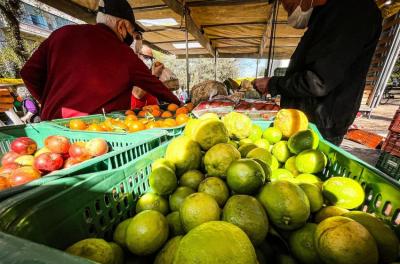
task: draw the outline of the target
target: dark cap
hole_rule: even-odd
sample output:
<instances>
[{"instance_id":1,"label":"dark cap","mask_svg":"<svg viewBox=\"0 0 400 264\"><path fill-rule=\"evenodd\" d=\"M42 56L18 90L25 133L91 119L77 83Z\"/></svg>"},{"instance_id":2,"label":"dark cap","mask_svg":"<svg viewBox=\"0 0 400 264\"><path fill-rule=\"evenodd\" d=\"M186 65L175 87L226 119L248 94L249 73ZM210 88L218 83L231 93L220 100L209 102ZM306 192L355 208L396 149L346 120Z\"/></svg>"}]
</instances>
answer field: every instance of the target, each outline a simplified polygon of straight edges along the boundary
<instances>
[{"instance_id":1,"label":"dark cap","mask_svg":"<svg viewBox=\"0 0 400 264\"><path fill-rule=\"evenodd\" d=\"M136 31L144 32L144 31L135 21L135 17L133 13L132 9L129 3L125 0L103 0L99 2L98 12L99 12L123 19L125 19L131 22L134 26Z\"/></svg>"}]
</instances>

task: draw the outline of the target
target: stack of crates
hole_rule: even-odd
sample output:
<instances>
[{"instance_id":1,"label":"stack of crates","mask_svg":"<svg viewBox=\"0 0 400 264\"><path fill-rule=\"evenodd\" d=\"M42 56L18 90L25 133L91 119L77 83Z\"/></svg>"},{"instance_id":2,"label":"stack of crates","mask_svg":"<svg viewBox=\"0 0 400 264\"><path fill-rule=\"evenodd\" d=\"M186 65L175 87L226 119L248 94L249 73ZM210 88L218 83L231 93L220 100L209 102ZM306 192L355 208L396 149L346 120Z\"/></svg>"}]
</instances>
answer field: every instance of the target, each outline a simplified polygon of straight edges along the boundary
<instances>
[{"instance_id":1,"label":"stack of crates","mask_svg":"<svg viewBox=\"0 0 400 264\"><path fill-rule=\"evenodd\" d=\"M397 111L389 128L389 133L382 147L383 151L378 161L377 166L380 170L397 180L400 180L400 107Z\"/></svg>"}]
</instances>

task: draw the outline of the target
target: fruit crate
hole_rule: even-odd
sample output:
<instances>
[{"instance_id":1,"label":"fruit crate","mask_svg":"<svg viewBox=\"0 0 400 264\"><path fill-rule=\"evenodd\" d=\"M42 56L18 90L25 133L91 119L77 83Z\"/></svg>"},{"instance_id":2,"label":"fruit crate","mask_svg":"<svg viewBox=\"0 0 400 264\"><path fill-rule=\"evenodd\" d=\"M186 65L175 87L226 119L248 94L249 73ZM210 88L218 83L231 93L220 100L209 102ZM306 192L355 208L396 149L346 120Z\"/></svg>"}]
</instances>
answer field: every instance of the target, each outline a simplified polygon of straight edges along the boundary
<instances>
[{"instance_id":1,"label":"fruit crate","mask_svg":"<svg viewBox=\"0 0 400 264\"><path fill-rule=\"evenodd\" d=\"M398 109L396 113L391 124L389 128L389 130L396 133L400 133L400 108Z\"/></svg>"},{"instance_id":2,"label":"fruit crate","mask_svg":"<svg viewBox=\"0 0 400 264\"><path fill-rule=\"evenodd\" d=\"M378 160L376 167L387 174L392 177L396 180L400 180L400 157L397 157L390 154L386 152L382 152Z\"/></svg>"},{"instance_id":3,"label":"fruit crate","mask_svg":"<svg viewBox=\"0 0 400 264\"><path fill-rule=\"evenodd\" d=\"M113 172L102 172L59 179L29 192L19 195L0 203L0 230L13 235L0 234L0 243L6 244L9 250L0 252L0 259L11 262L18 259L20 263L30 263L31 249L35 248L35 253L44 252L37 257L43 263L67 263L70 257L61 252L57 255L50 247L63 250L72 244L82 239L90 237L102 237L106 239L110 239L117 224L127 218L132 216L138 196L149 191L148 176L151 170L151 165L154 160L164 156L166 148L165 144L145 154L133 162L124 166ZM361 183L366 193L366 199L364 203L359 209L372 213L383 219L399 232L400 216L400 184L378 170L321 138L319 149L325 153L329 161L327 167L320 176L324 179L334 176L350 177ZM271 125L272 121L256 121L264 129ZM311 124L310 128L316 131L320 135L315 126ZM8 252L18 252L17 258ZM90 263L84 259L80 259L81 263ZM49 191L51 195L43 196ZM50 251L51 257L45 253ZM13 236L26 239L22 240Z\"/></svg>"},{"instance_id":4,"label":"fruit crate","mask_svg":"<svg viewBox=\"0 0 400 264\"><path fill-rule=\"evenodd\" d=\"M400 133L393 132L389 132L389 133L382 147L382 150L385 152L389 153L394 156L399 157L400 157Z\"/></svg>"},{"instance_id":5,"label":"fruit crate","mask_svg":"<svg viewBox=\"0 0 400 264\"><path fill-rule=\"evenodd\" d=\"M117 112L114 113L103 115L102 114L85 116L81 117L61 119L57 119L49 121L42 122L64 130L80 133L81 131L72 130L68 128L69 121L78 119L83 121L88 124L104 122L106 118L123 119L125 118L125 114ZM108 132L88 131L84 131L88 133L109 134L118 134L122 135L131 134L140 135L149 131L160 131L165 130L170 138L174 138L182 134L185 127L185 124L174 127L149 129L133 133L129 133L124 131L116 132Z\"/></svg>"},{"instance_id":6,"label":"fruit crate","mask_svg":"<svg viewBox=\"0 0 400 264\"><path fill-rule=\"evenodd\" d=\"M16 138L25 136L31 138L37 143L39 148L43 146L45 138L52 135L61 135L69 138L71 142L84 141L88 141L94 138L104 138L110 146L111 151L106 154L89 160L66 169L55 171L39 179L23 185L0 191L0 200L36 187L62 177L82 173L106 170L112 170L136 158L169 140L165 131L149 131L139 136L135 134L122 135L104 134L99 134L84 132L77 133L63 130L44 124L26 125L0 128L0 158L9 151L11 142Z\"/></svg>"}]
</instances>

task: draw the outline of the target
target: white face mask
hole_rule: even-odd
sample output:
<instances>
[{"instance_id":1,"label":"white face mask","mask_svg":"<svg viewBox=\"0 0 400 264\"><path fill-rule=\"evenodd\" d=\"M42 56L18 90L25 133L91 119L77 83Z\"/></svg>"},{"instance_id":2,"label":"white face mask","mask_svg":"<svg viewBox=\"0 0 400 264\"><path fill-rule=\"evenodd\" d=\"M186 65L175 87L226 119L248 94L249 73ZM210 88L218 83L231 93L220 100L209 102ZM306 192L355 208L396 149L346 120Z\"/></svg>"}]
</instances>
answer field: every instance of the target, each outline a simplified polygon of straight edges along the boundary
<instances>
[{"instance_id":1,"label":"white face mask","mask_svg":"<svg viewBox=\"0 0 400 264\"><path fill-rule=\"evenodd\" d=\"M142 48L142 40L138 40L136 38L131 46L136 54L139 54Z\"/></svg>"},{"instance_id":2,"label":"white face mask","mask_svg":"<svg viewBox=\"0 0 400 264\"><path fill-rule=\"evenodd\" d=\"M312 6L313 2L311 3L311 7L310 9L306 11L302 11L301 6L302 2L301 0L300 4L295 10L288 18L288 24L294 28L299 29L303 29L307 27L308 25L309 20L312 14L313 10Z\"/></svg>"}]
</instances>

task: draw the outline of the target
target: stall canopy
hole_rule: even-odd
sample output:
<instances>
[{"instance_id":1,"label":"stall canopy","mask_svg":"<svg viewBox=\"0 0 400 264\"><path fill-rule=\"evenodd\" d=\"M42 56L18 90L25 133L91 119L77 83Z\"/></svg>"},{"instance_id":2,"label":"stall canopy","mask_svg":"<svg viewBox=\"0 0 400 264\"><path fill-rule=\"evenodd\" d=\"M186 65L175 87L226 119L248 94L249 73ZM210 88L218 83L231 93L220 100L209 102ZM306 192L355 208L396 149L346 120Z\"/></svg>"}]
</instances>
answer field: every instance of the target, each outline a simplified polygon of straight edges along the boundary
<instances>
[{"instance_id":1,"label":"stall canopy","mask_svg":"<svg viewBox=\"0 0 400 264\"><path fill-rule=\"evenodd\" d=\"M206 1L190 0L129 0L137 21L145 28L144 41L154 49L180 57L184 57L186 52L185 37L185 28L188 28L189 52L189 57L213 57L216 53L219 57L258 58L267 57L270 43L269 38L271 34L271 21L273 10L273 4L269 4L267 0L210 0ZM303 34L303 30L296 30L287 25L287 14L280 5L276 21L276 26L274 46L274 59L289 59ZM89 23L94 23L98 0L39 0L42 2Z\"/></svg>"}]
</instances>

